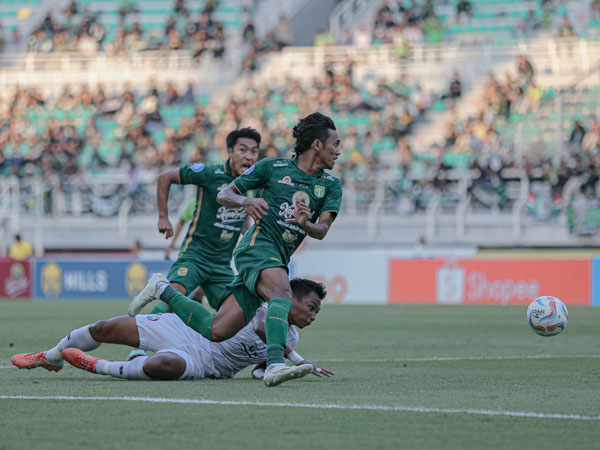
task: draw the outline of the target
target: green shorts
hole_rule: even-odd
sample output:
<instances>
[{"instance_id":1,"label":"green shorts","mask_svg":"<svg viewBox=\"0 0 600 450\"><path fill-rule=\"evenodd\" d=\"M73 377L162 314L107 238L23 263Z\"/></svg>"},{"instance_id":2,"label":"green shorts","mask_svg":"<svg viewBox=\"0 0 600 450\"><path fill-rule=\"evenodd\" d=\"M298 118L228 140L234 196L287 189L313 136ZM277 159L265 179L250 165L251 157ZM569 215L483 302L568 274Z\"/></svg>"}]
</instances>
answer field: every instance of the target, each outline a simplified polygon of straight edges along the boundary
<instances>
[{"instance_id":1,"label":"green shorts","mask_svg":"<svg viewBox=\"0 0 600 450\"><path fill-rule=\"evenodd\" d=\"M254 246L237 247L234 253L234 260L236 268L238 272L236 279L240 278L251 294L260 297L256 290L256 284L261 271L268 268L275 267L281 267L288 271L287 265L283 262L280 253L272 246L267 243L263 243L257 240Z\"/></svg>"},{"instance_id":2,"label":"green shorts","mask_svg":"<svg viewBox=\"0 0 600 450\"><path fill-rule=\"evenodd\" d=\"M226 298L233 294L237 302L243 311L246 319L246 324L251 321L264 301L258 296L251 293L247 288L240 277L236 275L231 285L227 286L224 291L220 302L219 303L219 307Z\"/></svg>"},{"instance_id":3,"label":"green shorts","mask_svg":"<svg viewBox=\"0 0 600 450\"><path fill-rule=\"evenodd\" d=\"M217 310L220 303L224 290L232 281L234 277L233 271L229 265L214 265L202 262L205 258L192 257L192 255L183 253L171 267L167 275L167 279L171 282L177 282L184 286L188 295L200 285L211 307Z\"/></svg>"}]
</instances>

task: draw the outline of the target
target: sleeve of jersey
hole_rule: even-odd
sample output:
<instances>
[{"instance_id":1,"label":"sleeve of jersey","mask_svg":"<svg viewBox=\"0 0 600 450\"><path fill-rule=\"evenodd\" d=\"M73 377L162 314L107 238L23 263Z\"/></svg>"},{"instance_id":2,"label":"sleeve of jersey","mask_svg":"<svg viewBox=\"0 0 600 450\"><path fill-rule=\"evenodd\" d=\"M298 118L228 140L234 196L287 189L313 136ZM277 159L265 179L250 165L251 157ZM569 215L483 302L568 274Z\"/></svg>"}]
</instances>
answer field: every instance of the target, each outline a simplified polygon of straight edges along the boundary
<instances>
[{"instance_id":1,"label":"sleeve of jersey","mask_svg":"<svg viewBox=\"0 0 600 450\"><path fill-rule=\"evenodd\" d=\"M329 192L327 192L325 201L321 210L318 215L320 215L326 212L333 212L338 214L341 206L342 194L342 187L341 183L339 179L335 179L335 181L329 189Z\"/></svg>"},{"instance_id":2,"label":"sleeve of jersey","mask_svg":"<svg viewBox=\"0 0 600 450\"><path fill-rule=\"evenodd\" d=\"M182 166L179 172L180 176L180 180L182 184L192 184L201 186L205 185L208 180L210 176L210 171L208 167L201 163L196 164Z\"/></svg>"},{"instance_id":3,"label":"sleeve of jersey","mask_svg":"<svg viewBox=\"0 0 600 450\"><path fill-rule=\"evenodd\" d=\"M290 348L294 349L294 348L297 344L299 338L298 333L295 327L293 325L289 327L287 338L287 344Z\"/></svg>"},{"instance_id":4,"label":"sleeve of jersey","mask_svg":"<svg viewBox=\"0 0 600 450\"><path fill-rule=\"evenodd\" d=\"M233 181L234 185L240 193L244 193L250 190L256 189L263 186L268 182L270 175L270 170L272 166L272 159L263 159L251 167Z\"/></svg>"}]
</instances>

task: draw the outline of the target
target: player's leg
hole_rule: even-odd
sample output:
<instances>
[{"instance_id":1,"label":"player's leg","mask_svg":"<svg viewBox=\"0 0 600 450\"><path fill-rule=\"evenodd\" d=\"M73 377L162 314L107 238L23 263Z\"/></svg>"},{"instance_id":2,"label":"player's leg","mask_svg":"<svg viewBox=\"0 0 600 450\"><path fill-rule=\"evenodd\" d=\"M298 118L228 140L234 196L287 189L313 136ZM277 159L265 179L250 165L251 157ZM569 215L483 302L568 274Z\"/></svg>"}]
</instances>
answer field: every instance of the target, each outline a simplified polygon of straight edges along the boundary
<instances>
[{"instance_id":1,"label":"player's leg","mask_svg":"<svg viewBox=\"0 0 600 450\"><path fill-rule=\"evenodd\" d=\"M160 300L157 302L149 313L150 314L166 313L171 312L169 307L170 306ZM176 282L170 282L172 287L183 294L187 296L187 290L185 286L180 283Z\"/></svg>"},{"instance_id":2,"label":"player's leg","mask_svg":"<svg viewBox=\"0 0 600 450\"><path fill-rule=\"evenodd\" d=\"M90 351L96 349L103 343L114 343L135 346L139 346L139 338L137 330L137 326L134 318L125 316L102 321L76 329L60 340L56 346L44 352L15 355L10 359L16 367L29 369L39 367L57 371L63 366L63 360L61 354L64 349L69 348L76 348L85 351Z\"/></svg>"},{"instance_id":3,"label":"player's leg","mask_svg":"<svg viewBox=\"0 0 600 450\"><path fill-rule=\"evenodd\" d=\"M287 341L287 335L289 327L288 315L292 305L292 293L288 273L283 267L272 267L261 270L256 283L256 292L266 299L270 299L265 324L265 330L267 341L267 369L264 374L263 380L267 386L275 386L287 380L304 376L311 372L312 368L300 366L289 367L285 365L284 352Z\"/></svg>"},{"instance_id":4,"label":"player's leg","mask_svg":"<svg viewBox=\"0 0 600 450\"><path fill-rule=\"evenodd\" d=\"M203 336L207 339L218 342L232 337L247 324L244 312L231 293L222 303L218 312L214 315L206 308L202 305L177 292L173 289L166 287L160 298L168 304L172 312L176 314L185 324Z\"/></svg>"},{"instance_id":5,"label":"player's leg","mask_svg":"<svg viewBox=\"0 0 600 450\"><path fill-rule=\"evenodd\" d=\"M272 364L285 362L284 353L289 325L287 318L292 305L292 294L287 271L282 267L272 267L261 271L256 284L256 291L264 298L269 300L269 305L265 325L265 331L267 339L267 366Z\"/></svg>"},{"instance_id":6,"label":"player's leg","mask_svg":"<svg viewBox=\"0 0 600 450\"><path fill-rule=\"evenodd\" d=\"M68 348L62 351L62 357L74 367L94 373L132 380L177 380L185 373L186 367L186 360L177 354L172 352L161 352L151 356L143 356L130 361L110 361L95 357L75 348Z\"/></svg>"}]
</instances>

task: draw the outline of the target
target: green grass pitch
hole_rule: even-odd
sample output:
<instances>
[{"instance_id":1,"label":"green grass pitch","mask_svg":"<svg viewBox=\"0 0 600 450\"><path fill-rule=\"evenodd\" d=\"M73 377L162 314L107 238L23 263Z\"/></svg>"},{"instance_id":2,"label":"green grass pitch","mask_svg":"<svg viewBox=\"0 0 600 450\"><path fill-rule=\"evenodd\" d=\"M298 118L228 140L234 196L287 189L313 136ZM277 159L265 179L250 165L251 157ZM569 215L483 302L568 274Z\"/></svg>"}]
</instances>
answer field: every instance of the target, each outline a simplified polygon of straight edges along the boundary
<instances>
[{"instance_id":1,"label":"green grass pitch","mask_svg":"<svg viewBox=\"0 0 600 450\"><path fill-rule=\"evenodd\" d=\"M181 382L136 382L95 375L68 367L56 374L41 369L21 371L9 367L11 354L48 349L73 328L124 313L128 303L116 301L78 301L32 302L0 301L0 450L30 448L57 449L228 449L245 448L286 449L309 448L332 449L519 449L534 448L597 449L600 432L600 308L571 307L569 325L563 334L548 339L534 335L525 322L526 307L474 306L324 306L313 326L300 331L299 354L337 372L332 379L305 378L270 389L251 379L248 368L232 380L208 380ZM125 347L105 345L92 353L111 359L123 359L128 351ZM139 399L182 399L182 403L168 402L144 402ZM55 398L59 396L96 398L85 400ZM11 398L26 395L35 399Z\"/></svg>"}]
</instances>

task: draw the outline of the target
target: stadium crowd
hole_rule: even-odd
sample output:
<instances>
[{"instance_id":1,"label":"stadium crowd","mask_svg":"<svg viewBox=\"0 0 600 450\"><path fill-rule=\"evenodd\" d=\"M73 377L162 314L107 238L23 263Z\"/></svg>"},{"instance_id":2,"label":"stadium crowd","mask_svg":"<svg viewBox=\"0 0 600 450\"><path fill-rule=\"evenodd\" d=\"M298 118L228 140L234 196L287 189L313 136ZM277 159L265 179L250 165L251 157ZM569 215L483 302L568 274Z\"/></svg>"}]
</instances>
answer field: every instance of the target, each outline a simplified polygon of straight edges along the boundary
<instances>
[{"instance_id":1,"label":"stadium crowd","mask_svg":"<svg viewBox=\"0 0 600 450\"><path fill-rule=\"evenodd\" d=\"M45 53L71 51L78 51L87 55L94 55L98 52L104 51L110 54L124 54L147 50L189 50L195 58L209 51L217 58L222 57L225 51L225 32L222 24L214 18L214 12L219 5L219 0L207 0L203 9L196 16L191 13L184 0L175 0L168 20L164 28L146 28L136 19L140 5L129 1L122 2L119 11L119 22L115 32L109 32L103 21L103 11L92 11L78 4L77 0L72 0L60 16L62 20L55 18L49 11L27 39L27 50L31 52Z\"/></svg>"}]
</instances>

